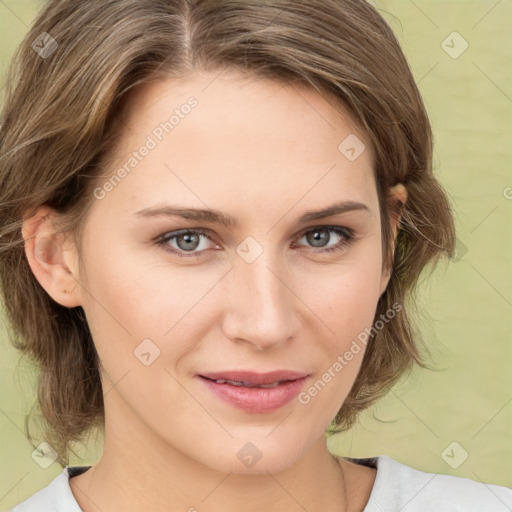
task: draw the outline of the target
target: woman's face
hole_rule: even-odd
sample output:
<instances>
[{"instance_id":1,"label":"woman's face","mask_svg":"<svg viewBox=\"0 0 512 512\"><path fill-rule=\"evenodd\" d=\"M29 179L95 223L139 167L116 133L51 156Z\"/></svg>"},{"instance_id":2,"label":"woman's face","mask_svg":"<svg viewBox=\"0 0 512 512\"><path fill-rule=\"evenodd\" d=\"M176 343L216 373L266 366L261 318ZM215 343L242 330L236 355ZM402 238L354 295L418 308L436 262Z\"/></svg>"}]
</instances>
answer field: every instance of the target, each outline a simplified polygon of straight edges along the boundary
<instances>
[{"instance_id":1,"label":"woman's face","mask_svg":"<svg viewBox=\"0 0 512 512\"><path fill-rule=\"evenodd\" d=\"M350 390L359 369L366 346L356 337L372 324L378 300L389 280L382 270L381 221L368 139L312 90L225 74L195 74L182 81L160 81L139 90L133 99L115 158L98 187L84 227L78 293L102 364L107 430L116 431L117 449L130 443L130 450L170 450L222 471L245 472L279 471L291 465L316 446ZM245 371L260 374L284 370L295 374L270 376L270 382L305 376L302 380L270 388L250 387L251 376L227 375L246 384L214 383L201 376ZM347 202L347 210L316 218L314 213ZM219 221L221 216L233 222L226 225ZM182 217L171 210L187 210Z\"/></svg>"}]
</instances>

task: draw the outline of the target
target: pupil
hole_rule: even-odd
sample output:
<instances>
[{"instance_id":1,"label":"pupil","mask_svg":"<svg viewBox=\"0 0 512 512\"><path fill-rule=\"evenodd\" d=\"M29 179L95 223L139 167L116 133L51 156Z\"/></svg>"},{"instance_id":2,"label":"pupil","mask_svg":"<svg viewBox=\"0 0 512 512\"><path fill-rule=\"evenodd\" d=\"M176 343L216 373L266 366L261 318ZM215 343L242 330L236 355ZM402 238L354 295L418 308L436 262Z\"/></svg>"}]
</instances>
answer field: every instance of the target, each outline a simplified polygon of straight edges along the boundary
<instances>
[{"instance_id":1,"label":"pupil","mask_svg":"<svg viewBox=\"0 0 512 512\"><path fill-rule=\"evenodd\" d=\"M178 245L181 249L185 250L190 249L196 249L197 247L197 243L199 238L197 234L184 234L177 238ZM184 245L179 241L183 239L184 241L185 239L185 245ZM187 244L192 244L192 248L190 245Z\"/></svg>"},{"instance_id":2,"label":"pupil","mask_svg":"<svg viewBox=\"0 0 512 512\"><path fill-rule=\"evenodd\" d=\"M329 233L325 230L316 230L311 233L312 236L310 236L308 242L312 243L312 245L318 247L322 247L322 241L326 241L329 237ZM319 244L317 243L320 242Z\"/></svg>"}]
</instances>

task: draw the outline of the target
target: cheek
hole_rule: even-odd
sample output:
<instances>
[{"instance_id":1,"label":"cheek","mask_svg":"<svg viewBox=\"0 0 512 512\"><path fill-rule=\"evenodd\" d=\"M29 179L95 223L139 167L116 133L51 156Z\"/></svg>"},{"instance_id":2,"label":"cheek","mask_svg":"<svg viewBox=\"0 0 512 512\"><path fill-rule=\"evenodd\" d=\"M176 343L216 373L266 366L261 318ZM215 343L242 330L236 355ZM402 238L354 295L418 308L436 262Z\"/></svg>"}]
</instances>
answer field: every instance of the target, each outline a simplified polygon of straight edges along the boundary
<instances>
[{"instance_id":1,"label":"cheek","mask_svg":"<svg viewBox=\"0 0 512 512\"><path fill-rule=\"evenodd\" d=\"M123 251L111 252L107 255L91 250L87 257L87 278L84 285L88 293L83 306L95 345L103 365L112 379L118 378L126 372L134 362L138 362L133 352L144 339L158 340L168 330L173 321L172 316L163 319L157 306L162 307L162 298L155 294L155 284L152 280L152 274L145 271L141 265L135 265L124 255L129 253ZM175 294L170 294L164 299L170 301ZM168 311L173 311L172 304L169 304Z\"/></svg>"},{"instance_id":2,"label":"cheek","mask_svg":"<svg viewBox=\"0 0 512 512\"><path fill-rule=\"evenodd\" d=\"M315 314L317 328L314 330L316 337L315 348L316 354L320 356L317 375L302 397L302 403L309 404L320 414L332 419L343 403L351 388L360 368L366 348L369 332L373 322L379 297L380 271L381 258L371 257L376 253L368 252L369 256L340 265L336 270L330 269L322 274L317 274L314 279L305 279L302 289L308 305Z\"/></svg>"},{"instance_id":3,"label":"cheek","mask_svg":"<svg viewBox=\"0 0 512 512\"><path fill-rule=\"evenodd\" d=\"M373 322L379 296L378 289L380 274L376 265L374 270L367 266L343 268L336 276L329 279L317 280L317 291L308 295L308 305L315 313L315 348L313 355L318 360L317 373L314 379L299 397L299 402L309 410L311 415L323 420L322 428L327 428L347 397L360 369L365 351L369 332Z\"/></svg>"},{"instance_id":4,"label":"cheek","mask_svg":"<svg viewBox=\"0 0 512 512\"><path fill-rule=\"evenodd\" d=\"M321 268L313 273L305 274L296 292L318 317L318 322L323 324L322 333L329 333L328 338L334 338L337 345L344 344L366 327L370 326L373 321L379 297L381 274L381 258L371 258L371 251L369 256L346 261L339 265Z\"/></svg>"},{"instance_id":5,"label":"cheek","mask_svg":"<svg viewBox=\"0 0 512 512\"><path fill-rule=\"evenodd\" d=\"M141 257L133 248L114 250L122 244L111 243L108 255L92 249L87 256L87 281L84 285L89 293L84 308L94 342L104 370L112 382L117 382L130 370L130 380L139 379L148 385L156 379L170 376L164 373L164 368L171 369L196 348L196 344L208 326L211 317L205 314L204 306L208 300L208 292L220 277L196 268L174 268L163 258L157 261ZM144 362L151 364L144 367Z\"/></svg>"},{"instance_id":6,"label":"cheek","mask_svg":"<svg viewBox=\"0 0 512 512\"><path fill-rule=\"evenodd\" d=\"M105 322L112 324L134 340L150 336L161 337L183 316L190 307L189 303L200 290L196 290L198 282L191 286L190 279L191 274L183 270L178 270L171 274L165 263L156 264L134 251L132 246L125 249L113 250L104 258L100 252L92 252L88 255L87 288L90 293L86 306L93 313L95 322ZM112 243L112 250L117 244Z\"/></svg>"}]
</instances>

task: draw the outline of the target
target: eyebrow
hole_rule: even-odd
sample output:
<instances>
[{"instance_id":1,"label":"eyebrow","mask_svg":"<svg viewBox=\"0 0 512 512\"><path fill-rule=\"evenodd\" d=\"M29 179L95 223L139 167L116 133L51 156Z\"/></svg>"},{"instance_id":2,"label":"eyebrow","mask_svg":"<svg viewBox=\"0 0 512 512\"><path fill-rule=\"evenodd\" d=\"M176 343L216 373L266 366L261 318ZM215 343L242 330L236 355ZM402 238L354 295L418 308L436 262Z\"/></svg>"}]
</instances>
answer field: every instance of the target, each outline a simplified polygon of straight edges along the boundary
<instances>
[{"instance_id":1,"label":"eyebrow","mask_svg":"<svg viewBox=\"0 0 512 512\"><path fill-rule=\"evenodd\" d=\"M141 209L134 214L146 218L150 218L160 216L177 216L189 220L206 222L214 224L220 224L227 227L237 226L238 222L237 218L214 209L206 209L192 208L169 205L164 205L155 207ZM366 204L354 201L341 201L320 210L308 210L297 220L301 223L324 218L353 211L363 211L371 213L370 209Z\"/></svg>"}]
</instances>

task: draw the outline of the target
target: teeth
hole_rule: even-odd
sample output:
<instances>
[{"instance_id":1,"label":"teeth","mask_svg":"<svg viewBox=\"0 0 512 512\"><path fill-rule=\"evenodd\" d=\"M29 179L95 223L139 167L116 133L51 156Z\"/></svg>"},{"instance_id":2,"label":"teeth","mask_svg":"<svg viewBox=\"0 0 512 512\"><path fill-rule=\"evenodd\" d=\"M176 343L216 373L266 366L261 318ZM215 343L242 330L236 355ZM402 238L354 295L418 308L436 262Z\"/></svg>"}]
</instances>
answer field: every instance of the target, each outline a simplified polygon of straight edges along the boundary
<instances>
[{"instance_id":1,"label":"teeth","mask_svg":"<svg viewBox=\"0 0 512 512\"><path fill-rule=\"evenodd\" d=\"M279 381L269 384L257 384L240 381L235 381L219 379L214 381L217 382L215 383L222 384L227 383L236 386L252 387L267 388L272 388L277 386L283 382L285 381Z\"/></svg>"}]
</instances>

